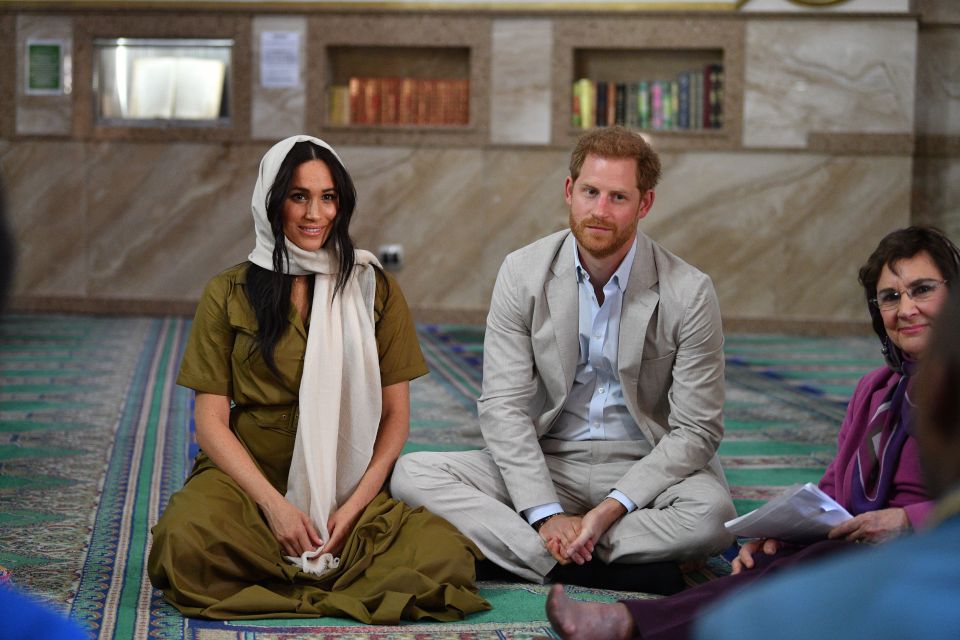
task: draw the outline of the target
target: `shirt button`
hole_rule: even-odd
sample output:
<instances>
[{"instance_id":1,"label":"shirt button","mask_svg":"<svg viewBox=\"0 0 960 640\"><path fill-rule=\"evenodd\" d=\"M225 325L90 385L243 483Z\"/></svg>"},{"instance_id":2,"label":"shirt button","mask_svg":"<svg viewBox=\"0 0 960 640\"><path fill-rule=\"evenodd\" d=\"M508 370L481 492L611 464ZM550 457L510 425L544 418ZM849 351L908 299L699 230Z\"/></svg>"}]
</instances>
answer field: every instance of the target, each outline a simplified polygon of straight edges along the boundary
<instances>
[{"instance_id":1,"label":"shirt button","mask_svg":"<svg viewBox=\"0 0 960 640\"><path fill-rule=\"evenodd\" d=\"M605 388L601 386L598 390L600 394L606 393L605 392Z\"/></svg>"}]
</instances>

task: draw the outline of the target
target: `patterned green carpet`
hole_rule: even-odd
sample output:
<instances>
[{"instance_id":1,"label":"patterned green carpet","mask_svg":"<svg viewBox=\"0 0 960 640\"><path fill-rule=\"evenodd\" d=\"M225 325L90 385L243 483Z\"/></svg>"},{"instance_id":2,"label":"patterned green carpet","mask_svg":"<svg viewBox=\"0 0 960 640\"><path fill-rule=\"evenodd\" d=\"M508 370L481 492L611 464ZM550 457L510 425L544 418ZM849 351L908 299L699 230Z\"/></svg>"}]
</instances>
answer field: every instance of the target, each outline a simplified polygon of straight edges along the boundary
<instances>
[{"instance_id":1,"label":"patterned green carpet","mask_svg":"<svg viewBox=\"0 0 960 640\"><path fill-rule=\"evenodd\" d=\"M419 624L377 629L338 619L225 623L184 620L151 589L144 572L149 530L172 492L180 486L195 448L190 438L191 393L172 384L190 324L184 318L13 315L0 322L0 565L9 569L12 583L72 616L98 638L280 639L308 636L386 638L411 637L529 638L550 636L543 613L544 587L486 582L480 586L495 608L459 624ZM874 340L753 335L727 337L727 437L720 450L739 513L747 512L791 483L817 480L836 448L834 443L846 401L860 376L881 363ZM420 326L421 342L433 374L413 383L410 450L456 450L480 446L474 402L479 390L482 355L482 327ZM575 597L608 601L621 594L577 589Z\"/></svg>"}]
</instances>

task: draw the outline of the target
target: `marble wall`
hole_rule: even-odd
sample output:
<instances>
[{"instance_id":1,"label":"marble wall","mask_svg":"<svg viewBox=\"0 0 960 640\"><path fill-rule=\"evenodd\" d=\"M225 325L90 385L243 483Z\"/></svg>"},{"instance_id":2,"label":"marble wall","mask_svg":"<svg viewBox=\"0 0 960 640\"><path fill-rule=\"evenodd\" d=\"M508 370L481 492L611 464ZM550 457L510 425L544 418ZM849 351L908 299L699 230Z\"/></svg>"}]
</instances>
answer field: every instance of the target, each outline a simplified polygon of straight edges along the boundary
<instances>
[{"instance_id":1,"label":"marble wall","mask_svg":"<svg viewBox=\"0 0 960 640\"><path fill-rule=\"evenodd\" d=\"M856 321L866 318L854 273L884 232L909 223L910 159L897 157L843 157L789 154L683 153L663 155L664 174L653 211L641 224L641 229L713 277L725 317L757 319L776 318L819 322ZM353 165L374 167L372 171L361 170L362 193L372 194L357 219L357 237L369 238L372 246L387 240L404 242L409 259L400 279L410 299L429 309L485 309L502 256L534 239L566 226L566 207L561 197L567 152L515 151L449 151L439 154L392 155L366 149ZM428 176L431 183L450 186L441 200L434 197L438 190L424 190L416 176ZM469 208L480 213L468 216L455 214ZM860 233L837 233L837 229L857 229ZM401 196L392 200L380 197L393 193Z\"/></svg>"},{"instance_id":2,"label":"marble wall","mask_svg":"<svg viewBox=\"0 0 960 640\"><path fill-rule=\"evenodd\" d=\"M905 20L828 21L824 20L758 20L749 23L747 29L746 84L744 96L743 144L747 146L806 148L810 132L909 134L913 133L916 54L916 24Z\"/></svg>"},{"instance_id":3,"label":"marble wall","mask_svg":"<svg viewBox=\"0 0 960 640\"><path fill-rule=\"evenodd\" d=\"M494 21L492 33L491 90L491 142L501 144L549 144L551 128L551 74L553 55L553 22L546 19L500 19Z\"/></svg>"},{"instance_id":4,"label":"marble wall","mask_svg":"<svg viewBox=\"0 0 960 640\"><path fill-rule=\"evenodd\" d=\"M107 143L91 144L39 142L0 148L0 161L10 183L11 214L21 250L15 292L44 296L188 301L197 298L207 277L244 259L254 243L248 204L258 161L268 145L237 145L225 148L193 144L160 145ZM855 279L856 269L883 232L909 222L910 158L692 152L664 154L664 175L653 212L641 224L641 229L714 277L725 317L761 319L774 318L831 322L864 319ZM499 265L506 253L567 224L562 192L568 152L559 150L370 148L348 147L339 150L355 178L360 198L353 229L359 246L373 248L390 241L404 244L406 265L397 275L412 306L433 312L484 311ZM51 172L61 176L54 184L46 181Z\"/></svg>"},{"instance_id":5,"label":"marble wall","mask_svg":"<svg viewBox=\"0 0 960 640\"><path fill-rule=\"evenodd\" d=\"M251 71L253 81L251 119L251 136L256 139L275 140L300 133L305 130L306 103L307 33L307 22L304 16L256 16L253 21L253 35L251 47L253 60L260 60L263 33L295 33L299 39L299 87L266 88L262 86L259 66L255 64Z\"/></svg>"},{"instance_id":6,"label":"marble wall","mask_svg":"<svg viewBox=\"0 0 960 640\"><path fill-rule=\"evenodd\" d=\"M960 239L960 149L955 148L952 154L921 156L916 157L913 181L913 208L916 221L941 227L954 240Z\"/></svg>"},{"instance_id":7,"label":"marble wall","mask_svg":"<svg viewBox=\"0 0 960 640\"><path fill-rule=\"evenodd\" d=\"M13 293L44 297L174 300L189 300L197 298L207 277L220 268L241 261L245 255L236 248L247 243L249 200L257 155L267 148L253 150L184 144L177 145L53 142L36 141L28 145L7 145L0 150L0 164L8 184L8 213L17 239L18 259Z\"/></svg>"},{"instance_id":8,"label":"marble wall","mask_svg":"<svg viewBox=\"0 0 960 640\"><path fill-rule=\"evenodd\" d=\"M941 6L933 7L942 10L930 13L930 21L922 24L918 39L918 49L916 126L918 141L914 172L913 211L918 220L939 226L955 238L960 238L960 63L960 6L952 2L953 14L947 14Z\"/></svg>"},{"instance_id":9,"label":"marble wall","mask_svg":"<svg viewBox=\"0 0 960 640\"><path fill-rule=\"evenodd\" d=\"M937 25L922 30L919 35L919 50L927 55L920 56L917 67L917 95L916 125L917 131L925 135L960 135L960 25Z\"/></svg>"}]
</instances>

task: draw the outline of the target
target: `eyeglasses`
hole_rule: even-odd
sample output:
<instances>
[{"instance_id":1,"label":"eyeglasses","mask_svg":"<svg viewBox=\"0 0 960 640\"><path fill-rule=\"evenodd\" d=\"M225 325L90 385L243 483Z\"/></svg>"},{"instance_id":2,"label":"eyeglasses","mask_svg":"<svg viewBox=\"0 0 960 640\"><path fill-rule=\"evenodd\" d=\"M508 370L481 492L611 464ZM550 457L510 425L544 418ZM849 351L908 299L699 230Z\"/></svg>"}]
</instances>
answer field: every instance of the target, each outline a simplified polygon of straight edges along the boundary
<instances>
[{"instance_id":1,"label":"eyeglasses","mask_svg":"<svg viewBox=\"0 0 960 640\"><path fill-rule=\"evenodd\" d=\"M915 282L903 290L885 289L878 292L876 298L869 301L883 311L891 311L898 308L904 293L912 300L918 303L932 299L940 289L942 285L946 284L947 280L924 279Z\"/></svg>"}]
</instances>

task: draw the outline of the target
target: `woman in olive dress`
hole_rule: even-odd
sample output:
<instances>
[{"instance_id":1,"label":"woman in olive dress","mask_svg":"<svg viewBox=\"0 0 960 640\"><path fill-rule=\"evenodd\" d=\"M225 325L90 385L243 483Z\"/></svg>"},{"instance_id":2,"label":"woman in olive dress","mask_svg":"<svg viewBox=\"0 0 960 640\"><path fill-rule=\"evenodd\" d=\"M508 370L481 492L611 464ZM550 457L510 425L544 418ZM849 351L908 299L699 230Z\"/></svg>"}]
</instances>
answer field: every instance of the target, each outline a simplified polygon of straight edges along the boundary
<instances>
[{"instance_id":1,"label":"woman in olive dress","mask_svg":"<svg viewBox=\"0 0 960 640\"><path fill-rule=\"evenodd\" d=\"M409 380L428 373L401 289L368 252L354 249L348 230L357 197L351 179L335 150L321 140L301 135L278 142L262 159L252 202L257 242L247 262L221 272L209 282L200 300L177 382L196 391L195 422L200 452L185 486L172 497L154 529L148 568L150 580L183 615L222 619L276 617L349 616L368 623L396 624L401 618L453 620L490 607L474 589L474 561L481 556L476 546L440 517L391 499L383 488L409 433Z\"/></svg>"}]
</instances>

